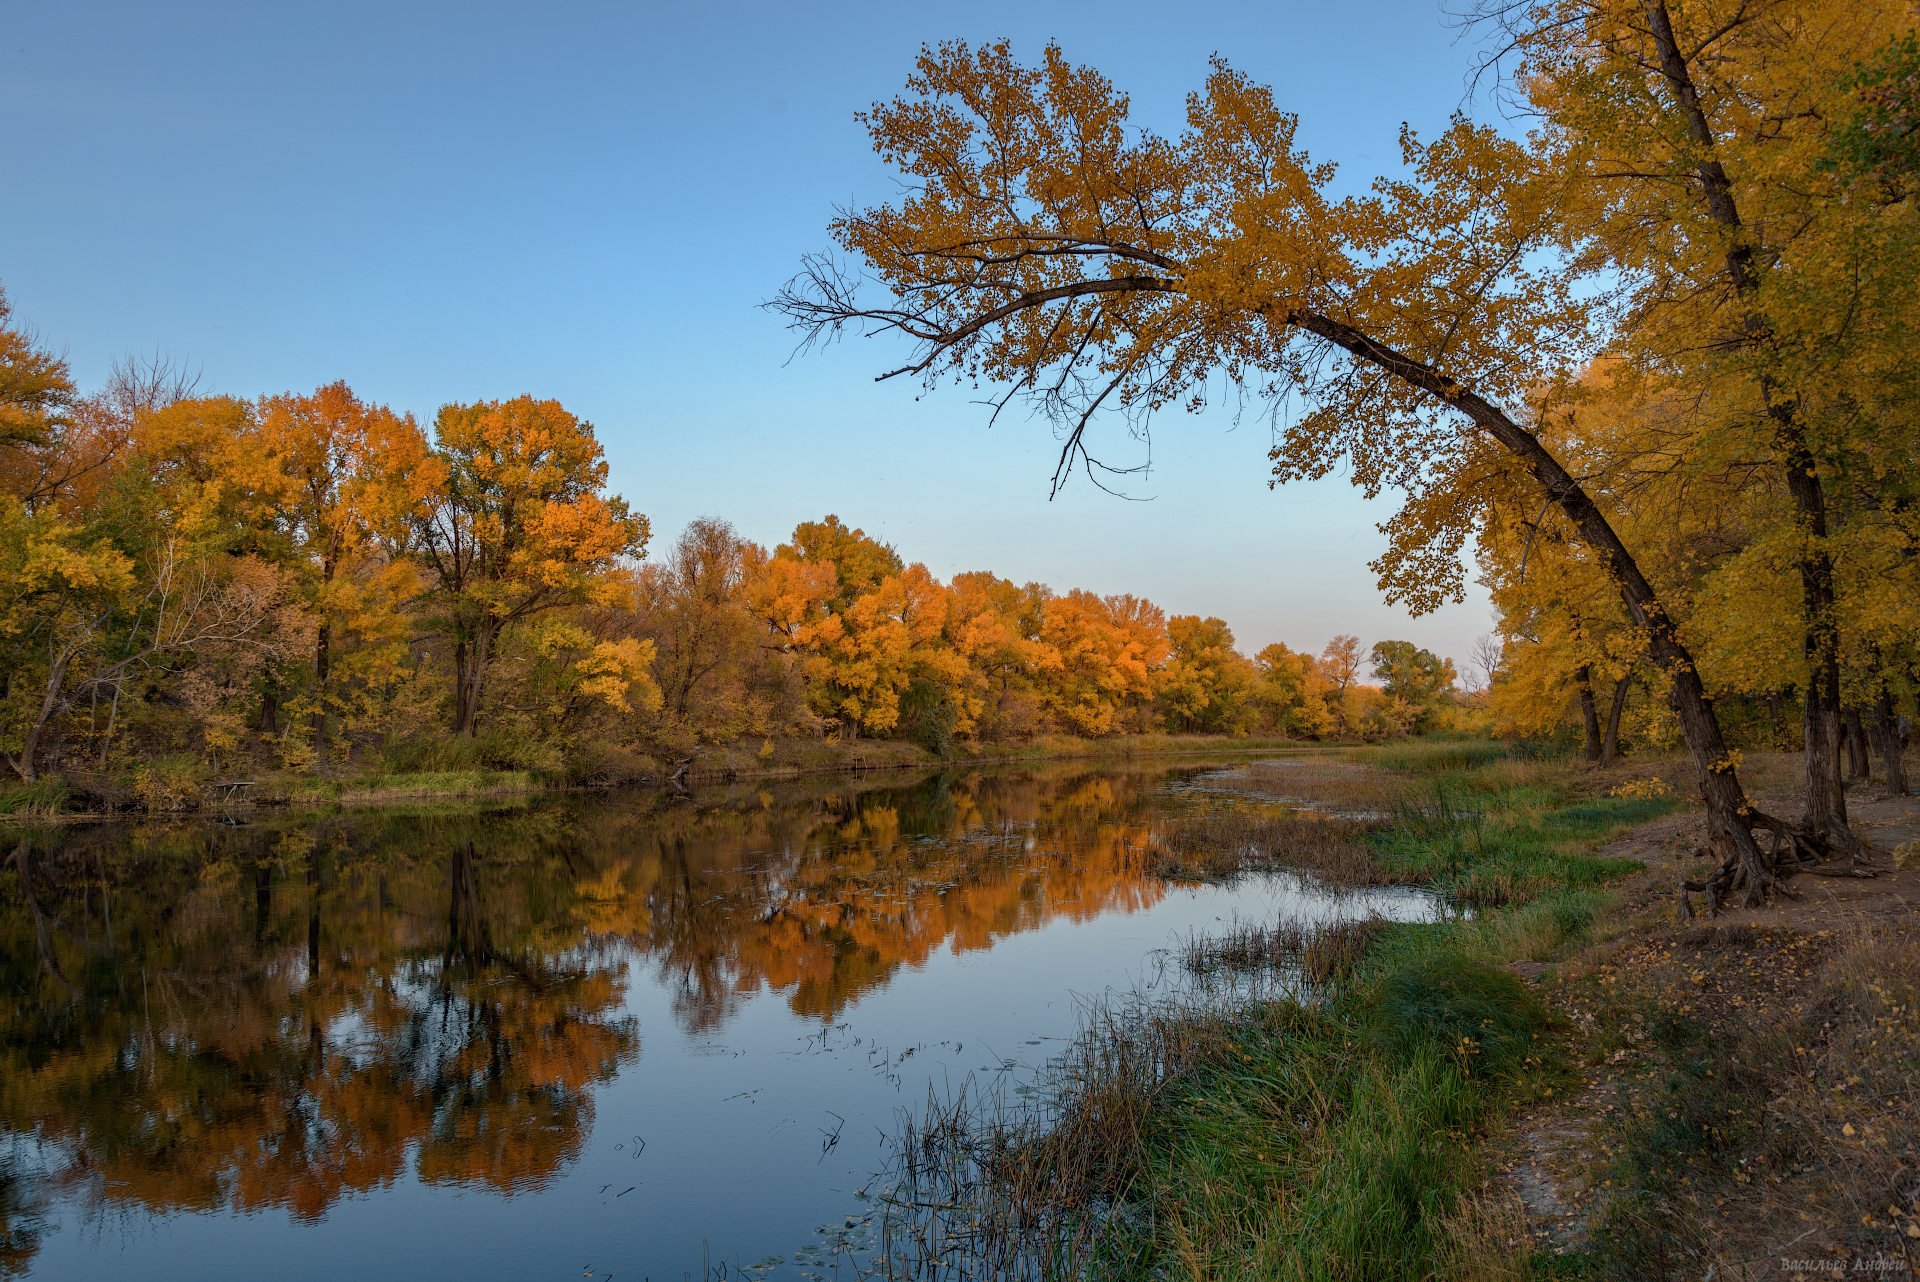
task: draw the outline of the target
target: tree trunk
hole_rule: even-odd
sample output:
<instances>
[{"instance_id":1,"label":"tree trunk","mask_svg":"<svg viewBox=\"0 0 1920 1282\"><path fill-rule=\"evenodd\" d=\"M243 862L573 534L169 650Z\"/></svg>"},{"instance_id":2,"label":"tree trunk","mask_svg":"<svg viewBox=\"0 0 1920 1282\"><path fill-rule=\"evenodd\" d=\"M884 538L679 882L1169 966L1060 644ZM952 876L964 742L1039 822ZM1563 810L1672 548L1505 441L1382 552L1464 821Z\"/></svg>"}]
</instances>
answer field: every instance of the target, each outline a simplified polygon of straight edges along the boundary
<instances>
[{"instance_id":1,"label":"tree trunk","mask_svg":"<svg viewBox=\"0 0 1920 1282\"><path fill-rule=\"evenodd\" d=\"M1782 732L1782 704L1779 689L1768 690L1767 701L1771 741L1776 750L1780 747Z\"/></svg>"},{"instance_id":2,"label":"tree trunk","mask_svg":"<svg viewBox=\"0 0 1920 1282\"><path fill-rule=\"evenodd\" d=\"M1804 698L1804 760L1808 787L1805 822L1811 827L1819 827L1831 821L1836 811L1844 817L1844 803L1836 742L1840 726L1837 710L1825 707L1816 683L1811 683Z\"/></svg>"},{"instance_id":3,"label":"tree trunk","mask_svg":"<svg viewBox=\"0 0 1920 1282\"><path fill-rule=\"evenodd\" d=\"M1583 721L1585 758L1588 763L1597 763L1602 757L1601 732L1589 666L1583 664L1576 672L1576 681Z\"/></svg>"},{"instance_id":4,"label":"tree trunk","mask_svg":"<svg viewBox=\"0 0 1920 1282\"><path fill-rule=\"evenodd\" d=\"M476 737L485 673L493 629L484 625L477 628L471 642L463 639L455 642L456 721L454 733L470 738Z\"/></svg>"},{"instance_id":5,"label":"tree trunk","mask_svg":"<svg viewBox=\"0 0 1920 1282\"><path fill-rule=\"evenodd\" d=\"M1751 831L1755 826L1767 827L1779 837L1788 826L1756 811L1748 802L1694 662L1664 606L1625 545L1589 495L1537 438L1492 404L1434 368L1398 352L1350 326L1315 312L1295 311L1284 319L1320 336L1462 412L1520 460L1606 566L1631 617L1647 636L1648 656L1670 682L1669 698L1694 763L1713 831L1725 837L1727 856L1707 881L1710 912L1717 908L1718 896L1745 884L1747 906L1762 906L1767 889L1778 884Z\"/></svg>"},{"instance_id":6,"label":"tree trunk","mask_svg":"<svg viewBox=\"0 0 1920 1282\"><path fill-rule=\"evenodd\" d=\"M1910 791L1905 772L1899 723L1890 693L1883 686L1875 703L1874 731L1879 739L1883 770L1887 790L1891 795L1907 796Z\"/></svg>"},{"instance_id":7,"label":"tree trunk","mask_svg":"<svg viewBox=\"0 0 1920 1282\"><path fill-rule=\"evenodd\" d=\"M1855 706L1848 706L1843 713L1847 746L1847 783L1860 783L1869 779L1871 770L1868 747L1859 708Z\"/></svg>"},{"instance_id":8,"label":"tree trunk","mask_svg":"<svg viewBox=\"0 0 1920 1282\"><path fill-rule=\"evenodd\" d=\"M1804 645L1810 671L1805 696L1806 737L1804 751L1807 797L1802 825L1856 860L1867 852L1848 825L1840 758L1842 725L1836 630L1832 617L1833 600L1831 559L1823 553L1801 560L1800 567L1807 624ZM1801 465L1789 466L1789 487L1801 507L1806 530L1815 540L1826 538L1824 502L1810 455Z\"/></svg>"},{"instance_id":9,"label":"tree trunk","mask_svg":"<svg viewBox=\"0 0 1920 1282\"><path fill-rule=\"evenodd\" d=\"M1858 859L1866 849L1848 827L1839 777L1839 692L1832 562L1824 547L1827 530L1823 485L1793 403L1776 399L1771 379L1763 374L1758 380L1761 399L1772 422L1788 488L1799 514L1807 549L1799 559L1805 617L1805 648L1810 668L1805 755L1808 795L1803 826ZM1695 171L1710 219L1728 232L1725 255L1728 275L1738 297L1749 300L1760 287L1754 256L1726 170L1714 154L1718 143L1673 30L1665 0L1646 0L1645 9L1664 77L1694 142L1703 150ZM1751 344L1766 336L1765 320L1750 310L1742 319L1742 337Z\"/></svg>"},{"instance_id":10,"label":"tree trunk","mask_svg":"<svg viewBox=\"0 0 1920 1282\"><path fill-rule=\"evenodd\" d=\"M314 744L320 762L324 766L326 756L328 683L330 663L330 624L324 621L318 626L315 659L316 689L317 705L312 717Z\"/></svg>"},{"instance_id":11,"label":"tree trunk","mask_svg":"<svg viewBox=\"0 0 1920 1282\"><path fill-rule=\"evenodd\" d=\"M1613 694L1606 723L1599 764L1603 769L1611 765L1617 753L1619 727L1626 699L1630 688L1631 676L1630 672L1620 678Z\"/></svg>"},{"instance_id":12,"label":"tree trunk","mask_svg":"<svg viewBox=\"0 0 1920 1282\"><path fill-rule=\"evenodd\" d=\"M38 780L36 761L40 740L46 726L60 706L60 697L73 651L70 647L67 652L60 654L52 664L38 712L23 734L22 745L18 753L7 758L9 763L24 783L32 783Z\"/></svg>"},{"instance_id":13,"label":"tree trunk","mask_svg":"<svg viewBox=\"0 0 1920 1282\"><path fill-rule=\"evenodd\" d=\"M270 671L264 682L258 728L261 732L278 733L279 688L277 681Z\"/></svg>"}]
</instances>

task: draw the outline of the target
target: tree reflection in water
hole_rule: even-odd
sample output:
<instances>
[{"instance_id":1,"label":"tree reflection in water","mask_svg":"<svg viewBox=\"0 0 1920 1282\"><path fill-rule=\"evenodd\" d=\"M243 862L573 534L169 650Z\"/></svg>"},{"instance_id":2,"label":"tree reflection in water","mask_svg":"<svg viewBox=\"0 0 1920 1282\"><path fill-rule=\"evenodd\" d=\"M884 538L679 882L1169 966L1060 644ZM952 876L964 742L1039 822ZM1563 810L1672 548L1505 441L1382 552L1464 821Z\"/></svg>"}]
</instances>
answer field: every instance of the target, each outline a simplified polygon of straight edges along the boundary
<instances>
[{"instance_id":1,"label":"tree reflection in water","mask_svg":"<svg viewBox=\"0 0 1920 1282\"><path fill-rule=\"evenodd\" d=\"M772 987L801 1015L830 1022L854 999L944 947L972 951L1061 915L1078 920L1151 906L1165 890L1141 871L1162 775L1030 775L936 778L858 793L844 785L735 792L693 807L670 797L628 796L455 816L362 815L232 826L171 824L16 834L0 875L0 1127L0 1271L21 1272L33 1258L53 1202L144 1213L284 1208L297 1219L319 1219L338 1199L411 1179L515 1193L545 1186L580 1150L591 1128L594 1089L640 1057L639 1028L623 1013L630 981L665 983L688 1031L713 1030L749 996Z\"/></svg>"}]
</instances>

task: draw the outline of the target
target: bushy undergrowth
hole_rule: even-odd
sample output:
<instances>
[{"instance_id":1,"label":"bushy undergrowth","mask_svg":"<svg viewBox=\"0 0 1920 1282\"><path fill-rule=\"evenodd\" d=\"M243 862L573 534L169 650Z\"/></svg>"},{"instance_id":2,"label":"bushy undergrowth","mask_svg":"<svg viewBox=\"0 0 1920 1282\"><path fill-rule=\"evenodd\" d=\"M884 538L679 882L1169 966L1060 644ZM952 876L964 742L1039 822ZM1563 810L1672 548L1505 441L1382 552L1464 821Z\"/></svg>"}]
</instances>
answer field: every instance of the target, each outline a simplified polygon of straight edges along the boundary
<instances>
[{"instance_id":1,"label":"bushy undergrowth","mask_svg":"<svg viewBox=\"0 0 1920 1282\"><path fill-rule=\"evenodd\" d=\"M383 772L391 775L498 770L564 771L568 757L562 749L514 726L500 725L485 728L473 738L447 733L431 733L395 740L382 751Z\"/></svg>"}]
</instances>

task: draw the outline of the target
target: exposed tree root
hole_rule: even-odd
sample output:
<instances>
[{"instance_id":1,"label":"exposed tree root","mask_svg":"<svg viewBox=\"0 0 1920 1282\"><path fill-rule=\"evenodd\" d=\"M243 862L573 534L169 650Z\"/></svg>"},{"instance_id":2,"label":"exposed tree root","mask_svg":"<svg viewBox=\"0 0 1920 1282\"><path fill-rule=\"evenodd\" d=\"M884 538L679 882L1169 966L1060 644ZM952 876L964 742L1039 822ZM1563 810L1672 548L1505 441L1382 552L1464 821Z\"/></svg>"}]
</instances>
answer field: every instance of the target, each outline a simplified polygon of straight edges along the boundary
<instances>
[{"instance_id":1,"label":"exposed tree root","mask_svg":"<svg viewBox=\"0 0 1920 1282\"><path fill-rule=\"evenodd\" d=\"M1804 865L1821 863L1843 856L1853 865L1864 864L1871 849L1844 825L1835 825L1824 831L1793 823L1751 809L1742 816L1744 830L1737 835L1714 818L1711 844L1720 861L1704 879L1683 881L1678 895L1687 918L1694 916L1689 892L1705 892L1708 917L1716 916L1736 892L1743 892L1743 907L1760 908L1772 892L1793 900L1799 898L1784 883ZM1769 838L1764 845L1753 836L1762 832Z\"/></svg>"}]
</instances>

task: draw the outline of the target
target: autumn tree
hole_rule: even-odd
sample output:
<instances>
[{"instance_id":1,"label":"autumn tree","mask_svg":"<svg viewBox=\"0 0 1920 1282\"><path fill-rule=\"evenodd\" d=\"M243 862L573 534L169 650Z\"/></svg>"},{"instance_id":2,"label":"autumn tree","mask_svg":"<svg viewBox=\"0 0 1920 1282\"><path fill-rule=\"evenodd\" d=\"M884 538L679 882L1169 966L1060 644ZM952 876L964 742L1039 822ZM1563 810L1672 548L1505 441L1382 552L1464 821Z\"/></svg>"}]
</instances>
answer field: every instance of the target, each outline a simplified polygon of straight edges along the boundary
<instances>
[{"instance_id":1,"label":"autumn tree","mask_svg":"<svg viewBox=\"0 0 1920 1282\"><path fill-rule=\"evenodd\" d=\"M38 343L32 334L18 326L12 319L12 306L0 288L0 449L45 448L52 445L78 399L67 362Z\"/></svg>"},{"instance_id":2,"label":"autumn tree","mask_svg":"<svg viewBox=\"0 0 1920 1282\"><path fill-rule=\"evenodd\" d=\"M846 330L895 330L918 347L891 375L1000 381L1053 415L1066 433L1056 477L1087 458L1084 430L1103 406L1139 417L1176 402L1200 405L1213 374L1254 395L1300 394L1308 408L1282 432L1273 454L1276 481L1323 476L1344 460L1369 495L1392 486L1409 497L1386 525L1390 550L1375 564L1389 597L1426 610L1463 591L1459 553L1481 511L1470 479L1499 457L1517 461L1606 561L1659 669L1666 675L1715 825L1732 846L1715 893L1741 882L1756 901L1775 880L1752 829L1791 830L1749 806L1692 660L1664 605L1598 504L1516 414L1529 388L1568 376L1591 352L1595 302L1561 251L1584 249L1563 217L1568 181L1522 144L1462 119L1432 143L1402 136L1410 178L1379 183L1371 196L1332 201L1323 192L1332 168L1313 164L1294 144L1295 120L1275 107L1271 93L1220 63L1188 104L1186 131L1172 139L1129 126L1127 98L1050 46L1039 67L1021 66L1005 44L924 49L904 95L864 114L875 147L912 185L898 203L846 211L830 232L887 295L868 302L859 277L824 256L812 259L776 303L813 340Z\"/></svg>"},{"instance_id":3,"label":"autumn tree","mask_svg":"<svg viewBox=\"0 0 1920 1282\"><path fill-rule=\"evenodd\" d=\"M805 719L801 678L793 666L764 643L768 623L755 617L754 594L768 561L762 549L742 538L729 522L706 516L689 523L664 561L645 564L636 572L632 608L638 616L639 634L658 647L653 669L663 694L662 724L657 733L677 755L703 742L722 742L743 735L771 735ZM801 611L825 598L810 595Z\"/></svg>"},{"instance_id":4,"label":"autumn tree","mask_svg":"<svg viewBox=\"0 0 1920 1282\"><path fill-rule=\"evenodd\" d=\"M820 714L837 722L844 736L886 732L901 724L903 696L918 688L919 710L936 718L935 739L942 739L969 721L966 709L954 706L956 693L965 682L966 660L954 651L947 636L948 600L946 588L921 565L905 565L895 550L832 516L796 526L791 543L780 545L770 558L755 558L749 591L753 611L777 634L781 647L799 656Z\"/></svg>"},{"instance_id":5,"label":"autumn tree","mask_svg":"<svg viewBox=\"0 0 1920 1282\"><path fill-rule=\"evenodd\" d=\"M8 492L32 509L58 504L74 517L76 508L94 508L115 464L123 458L137 416L191 396L199 379L163 356L121 358L113 362L105 387L91 395L80 396L64 361L38 345L29 334L12 323L4 290L0 290L0 491Z\"/></svg>"},{"instance_id":6,"label":"autumn tree","mask_svg":"<svg viewBox=\"0 0 1920 1282\"><path fill-rule=\"evenodd\" d=\"M1233 633L1223 619L1175 615L1165 625L1171 654L1160 676L1160 695L1173 728L1211 733L1227 733L1245 729L1256 709L1250 697L1257 678L1253 666L1236 650Z\"/></svg>"},{"instance_id":7,"label":"autumn tree","mask_svg":"<svg viewBox=\"0 0 1920 1282\"><path fill-rule=\"evenodd\" d=\"M971 713L983 738L1026 737L1036 732L1044 722L1038 689L1049 673L1061 666L1060 653L1044 639L1046 610L1053 593L1040 583L1017 584L982 571L957 574L950 584L948 634L956 650L967 660L974 690Z\"/></svg>"},{"instance_id":8,"label":"autumn tree","mask_svg":"<svg viewBox=\"0 0 1920 1282\"><path fill-rule=\"evenodd\" d=\"M110 621L135 586L134 564L109 541L60 520L56 514L31 512L12 495L0 496L0 746L9 767L26 783L38 779L38 752L49 723L73 698L72 669L100 646Z\"/></svg>"},{"instance_id":9,"label":"autumn tree","mask_svg":"<svg viewBox=\"0 0 1920 1282\"><path fill-rule=\"evenodd\" d=\"M1451 661L1406 641L1385 640L1374 644L1368 656L1375 676L1381 679L1384 693L1419 708L1430 709L1446 694L1453 690L1457 674Z\"/></svg>"},{"instance_id":10,"label":"autumn tree","mask_svg":"<svg viewBox=\"0 0 1920 1282\"><path fill-rule=\"evenodd\" d=\"M1333 721L1328 709L1325 683L1320 666L1310 653L1295 652L1282 643L1271 643L1252 657L1259 681L1252 696L1264 707L1268 723L1274 730L1292 737L1318 738L1333 731Z\"/></svg>"},{"instance_id":11,"label":"autumn tree","mask_svg":"<svg viewBox=\"0 0 1920 1282\"><path fill-rule=\"evenodd\" d=\"M1835 158L1878 172L1880 155L1848 144L1864 64L1895 65L1912 20L1905 5L1788 0L1767 4L1562 0L1550 5L1493 9L1520 60L1515 80L1548 124L1557 163L1571 179L1593 246L1621 276L1626 323L1616 337L1620 350L1692 392L1720 387L1724 415L1703 422L1695 454L1767 458L1788 502L1788 517L1755 541L1750 556L1785 562L1800 585L1807 791L1806 830L1857 856L1864 849L1848 828L1838 764L1847 609L1835 559L1850 512L1889 511L1883 494L1856 508L1847 490L1861 491L1858 464L1911 416L1887 405L1879 387L1913 323L1911 250L1896 253L1910 216L1847 186Z\"/></svg>"},{"instance_id":12,"label":"autumn tree","mask_svg":"<svg viewBox=\"0 0 1920 1282\"><path fill-rule=\"evenodd\" d=\"M395 603L410 593L411 564L378 555L382 535L388 547L403 542L427 476L428 443L411 416L361 402L342 381L303 395L286 394L260 399L256 435L244 462L260 516L290 541L292 554L312 577L316 624L312 726L317 745L324 752L329 708L341 701L330 688L331 671L342 628L376 634L405 645L405 629L392 627Z\"/></svg>"},{"instance_id":13,"label":"autumn tree","mask_svg":"<svg viewBox=\"0 0 1920 1282\"><path fill-rule=\"evenodd\" d=\"M591 427L554 401L522 398L447 405L437 415L432 469L424 507L414 516L412 548L432 577L434 602L452 649L456 733L470 737L477 733L488 666L500 633L540 614L570 604L611 598L621 590L606 574L624 558L642 554L649 534L646 517L630 513L624 498L603 495L608 469Z\"/></svg>"},{"instance_id":14,"label":"autumn tree","mask_svg":"<svg viewBox=\"0 0 1920 1282\"><path fill-rule=\"evenodd\" d=\"M1042 638L1060 661L1045 671L1041 685L1043 706L1060 729L1090 738L1140 727L1133 724L1147 712L1159 688L1161 670L1169 652L1164 615L1156 606L1132 595L1101 596L1082 590L1074 590L1048 600L1044 613Z\"/></svg>"},{"instance_id":15,"label":"autumn tree","mask_svg":"<svg viewBox=\"0 0 1920 1282\"><path fill-rule=\"evenodd\" d=\"M845 611L863 593L877 587L884 579L901 574L907 566L893 547L868 536L863 530L846 526L837 515L830 514L818 522L802 522L796 526L790 542L777 548L774 555L813 565L832 565L836 590L824 601L831 612Z\"/></svg>"}]
</instances>

